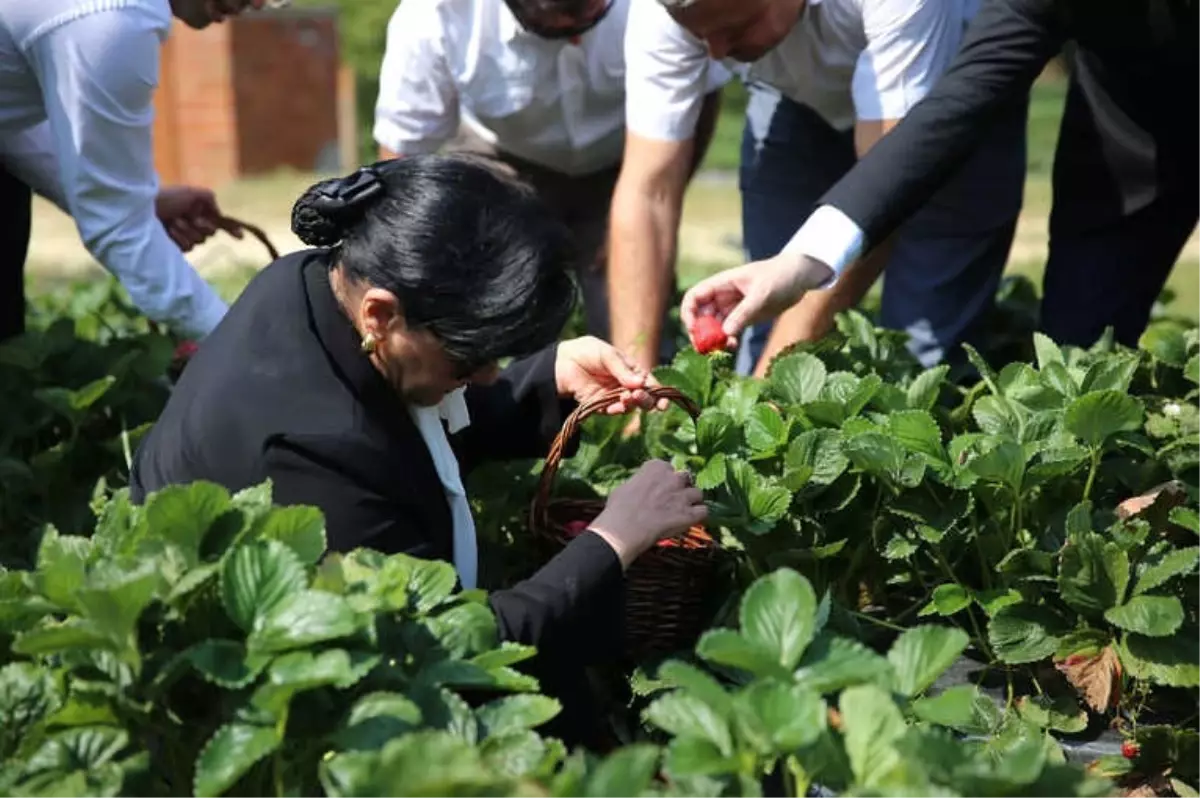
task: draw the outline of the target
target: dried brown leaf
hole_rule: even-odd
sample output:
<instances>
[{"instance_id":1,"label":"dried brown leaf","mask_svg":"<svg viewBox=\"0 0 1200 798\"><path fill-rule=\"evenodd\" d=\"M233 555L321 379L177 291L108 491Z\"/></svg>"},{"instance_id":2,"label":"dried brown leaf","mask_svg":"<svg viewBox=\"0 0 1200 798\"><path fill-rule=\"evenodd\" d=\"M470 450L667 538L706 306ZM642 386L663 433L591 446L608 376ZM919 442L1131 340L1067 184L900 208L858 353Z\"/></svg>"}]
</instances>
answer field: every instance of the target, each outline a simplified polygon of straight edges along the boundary
<instances>
[{"instance_id":1,"label":"dried brown leaf","mask_svg":"<svg viewBox=\"0 0 1200 798\"><path fill-rule=\"evenodd\" d=\"M1086 704L1097 713L1104 713L1116 706L1120 698L1120 684L1121 669L1119 658L1110 644L1093 656L1076 654L1056 663L1056 668L1065 675L1066 679L1079 690Z\"/></svg>"}]
</instances>

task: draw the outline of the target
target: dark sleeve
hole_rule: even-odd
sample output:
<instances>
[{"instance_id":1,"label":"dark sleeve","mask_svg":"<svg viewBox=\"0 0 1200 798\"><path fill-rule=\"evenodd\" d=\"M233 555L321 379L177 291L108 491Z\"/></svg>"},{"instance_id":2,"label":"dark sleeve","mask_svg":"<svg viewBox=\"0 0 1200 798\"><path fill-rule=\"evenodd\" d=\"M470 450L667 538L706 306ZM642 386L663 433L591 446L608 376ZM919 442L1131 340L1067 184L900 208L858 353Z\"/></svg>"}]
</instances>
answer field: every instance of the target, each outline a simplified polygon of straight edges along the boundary
<instances>
[{"instance_id":1,"label":"dark sleeve","mask_svg":"<svg viewBox=\"0 0 1200 798\"><path fill-rule=\"evenodd\" d=\"M464 473L483 461L544 457L575 403L558 397L555 369L557 350L556 344L528 358L515 361L501 373L494 383L484 386L471 386L466 393L472 423L451 440Z\"/></svg>"},{"instance_id":2,"label":"dark sleeve","mask_svg":"<svg viewBox=\"0 0 1200 798\"><path fill-rule=\"evenodd\" d=\"M817 205L831 205L843 212L865 232L869 248L881 243L940 188L966 160L1010 102L1025 102L1024 95L1048 62L1061 48L1065 38L1055 14L1054 0L985 0L967 29L962 47L949 68L927 95L844 176L822 198Z\"/></svg>"},{"instance_id":3,"label":"dark sleeve","mask_svg":"<svg viewBox=\"0 0 1200 798\"><path fill-rule=\"evenodd\" d=\"M440 502L440 496L420 496L417 490L408 499L386 494L361 472L369 470L370 451L350 451L344 441L326 440L318 442L277 442L268 448L263 461L267 477L272 480L275 505L314 504L324 513L329 550L344 551L362 547L434 560L447 548L437 536L450 536L450 530L434 528L429 507L418 502ZM608 544L592 532L584 532L531 577L508 589L495 591L489 597L502 639L536 646L548 658L585 662L602 656L620 643L624 579L619 559ZM391 468L391 479L402 486L404 476Z\"/></svg>"}]
</instances>

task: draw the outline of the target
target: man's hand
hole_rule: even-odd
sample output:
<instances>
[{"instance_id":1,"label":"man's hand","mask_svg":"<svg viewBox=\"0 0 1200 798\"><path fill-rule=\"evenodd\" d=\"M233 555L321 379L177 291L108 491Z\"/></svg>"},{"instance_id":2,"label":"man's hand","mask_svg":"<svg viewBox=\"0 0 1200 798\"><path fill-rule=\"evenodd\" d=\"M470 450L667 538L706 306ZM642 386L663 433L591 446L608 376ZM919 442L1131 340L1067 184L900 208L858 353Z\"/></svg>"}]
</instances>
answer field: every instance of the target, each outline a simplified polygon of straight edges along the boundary
<instances>
[{"instance_id":1,"label":"man's hand","mask_svg":"<svg viewBox=\"0 0 1200 798\"><path fill-rule=\"evenodd\" d=\"M835 274L827 265L806 256L783 253L774 257L727 270L700 281L684 294L681 309L681 321L689 332L701 315L712 315L722 319L724 332L729 336L727 348L735 346L739 335L748 326L775 318L799 301L807 291L822 287Z\"/></svg>"},{"instance_id":2,"label":"man's hand","mask_svg":"<svg viewBox=\"0 0 1200 798\"><path fill-rule=\"evenodd\" d=\"M242 227L223 219L214 194L208 189L184 186L162 188L156 199L156 214L169 235L182 251L187 252L210 237L218 230L224 230L239 239L243 236Z\"/></svg>"}]
</instances>

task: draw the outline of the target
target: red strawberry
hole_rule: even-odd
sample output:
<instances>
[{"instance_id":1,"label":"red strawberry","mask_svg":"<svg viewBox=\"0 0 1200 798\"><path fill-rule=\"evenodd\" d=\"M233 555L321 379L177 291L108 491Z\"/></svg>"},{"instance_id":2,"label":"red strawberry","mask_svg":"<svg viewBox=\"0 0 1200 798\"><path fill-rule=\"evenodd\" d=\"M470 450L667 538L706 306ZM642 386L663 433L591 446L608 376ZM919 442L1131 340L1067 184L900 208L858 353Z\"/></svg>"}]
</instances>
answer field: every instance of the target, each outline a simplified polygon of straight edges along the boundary
<instances>
[{"instance_id":1,"label":"red strawberry","mask_svg":"<svg viewBox=\"0 0 1200 798\"><path fill-rule=\"evenodd\" d=\"M572 539L585 531L588 527L588 522L583 520L573 520L565 524L566 536L570 539Z\"/></svg>"},{"instance_id":2,"label":"red strawberry","mask_svg":"<svg viewBox=\"0 0 1200 798\"><path fill-rule=\"evenodd\" d=\"M695 322L690 332L694 347L701 355L724 349L727 342L727 337L723 329L721 321L714 316L700 316Z\"/></svg>"},{"instance_id":3,"label":"red strawberry","mask_svg":"<svg viewBox=\"0 0 1200 798\"><path fill-rule=\"evenodd\" d=\"M1140 747L1136 742L1129 740L1122 742L1121 753L1124 758L1131 760L1135 759L1138 755L1140 751Z\"/></svg>"},{"instance_id":4,"label":"red strawberry","mask_svg":"<svg viewBox=\"0 0 1200 798\"><path fill-rule=\"evenodd\" d=\"M198 346L194 341L186 340L178 344L175 350L174 355L175 360L186 360L195 355L198 350Z\"/></svg>"}]
</instances>

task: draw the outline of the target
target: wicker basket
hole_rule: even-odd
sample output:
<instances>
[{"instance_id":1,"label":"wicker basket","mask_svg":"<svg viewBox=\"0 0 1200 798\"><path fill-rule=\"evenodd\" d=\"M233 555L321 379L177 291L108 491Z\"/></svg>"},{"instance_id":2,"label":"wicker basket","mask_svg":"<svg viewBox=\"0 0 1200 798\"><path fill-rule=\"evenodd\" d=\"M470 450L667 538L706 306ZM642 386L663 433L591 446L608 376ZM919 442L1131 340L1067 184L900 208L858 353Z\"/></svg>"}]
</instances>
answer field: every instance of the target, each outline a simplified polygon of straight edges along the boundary
<instances>
[{"instance_id":1,"label":"wicker basket","mask_svg":"<svg viewBox=\"0 0 1200 798\"><path fill-rule=\"evenodd\" d=\"M706 625L706 602L719 562L717 544L702 526L695 526L680 538L660 541L640 556L626 571L625 642L623 654L629 660L637 662L691 648ZM552 499L552 486L568 441L577 433L586 418L612 404L622 393L618 390L599 396L580 406L566 419L547 456L531 510L531 526L535 532L562 546L571 540L567 525L578 521L591 522L605 507L604 499ZM696 419L701 409L684 394L670 387L654 387L648 390L653 397L673 401Z\"/></svg>"}]
</instances>

